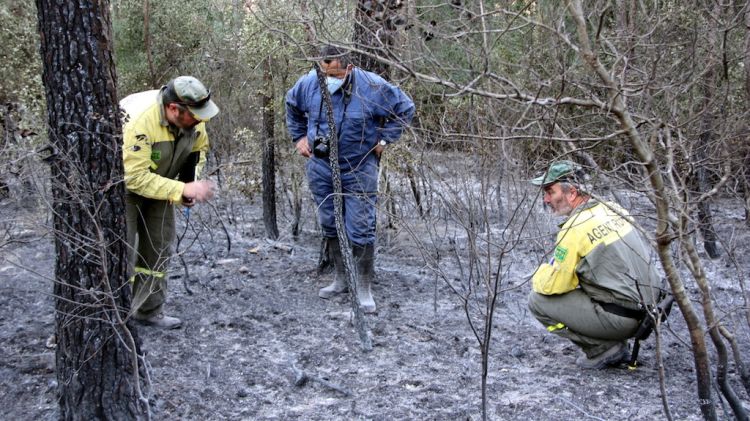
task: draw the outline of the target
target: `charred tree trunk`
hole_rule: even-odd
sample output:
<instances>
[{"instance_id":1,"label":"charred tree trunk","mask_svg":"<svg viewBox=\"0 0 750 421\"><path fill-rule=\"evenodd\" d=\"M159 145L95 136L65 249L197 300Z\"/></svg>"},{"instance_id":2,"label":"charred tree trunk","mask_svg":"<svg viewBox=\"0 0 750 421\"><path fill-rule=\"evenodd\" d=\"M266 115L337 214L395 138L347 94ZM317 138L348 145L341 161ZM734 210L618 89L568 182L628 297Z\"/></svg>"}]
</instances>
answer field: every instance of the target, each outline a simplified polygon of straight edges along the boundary
<instances>
[{"instance_id":1,"label":"charred tree trunk","mask_svg":"<svg viewBox=\"0 0 750 421\"><path fill-rule=\"evenodd\" d=\"M127 250L126 245L123 173L119 136L121 132L117 102L109 2L105 0L72 0L66 1L36 0L46 96L50 155L46 159L51 165L56 261L54 286L57 346L56 355L60 419L74 420L147 418L149 401L141 399L138 358L139 341L131 323L126 323L131 300L127 279Z\"/></svg>"},{"instance_id":2,"label":"charred tree trunk","mask_svg":"<svg viewBox=\"0 0 750 421\"><path fill-rule=\"evenodd\" d=\"M304 175L299 177L296 173L292 173L291 179L292 201L291 199L292 217L291 231L293 237L297 238L301 231L302 201L302 186ZM309 20L305 20L304 25L305 40L308 46L308 54L311 56L317 54L313 52L317 37L314 25ZM307 1L297 1L296 4L304 16L308 16L308 8ZM322 249L319 258L319 262L328 258L327 253L324 255Z\"/></svg>"},{"instance_id":3,"label":"charred tree trunk","mask_svg":"<svg viewBox=\"0 0 750 421\"><path fill-rule=\"evenodd\" d=\"M714 136L715 124L715 107L714 102L715 92L718 88L719 80L718 72L719 60L713 57L708 57L704 74L702 90L703 100L703 114L701 124L701 130L693 162L696 168L694 181L698 195L710 190L707 166L709 161L709 147ZM704 249L710 258L717 258L721 255L717 245L717 238L714 228L711 207L709 199L699 201L698 206L698 226L704 241ZM713 28L708 31L708 41L711 50L719 54L723 47L721 42L718 28ZM721 13L720 6L715 5L710 12L718 17Z\"/></svg>"},{"instance_id":4,"label":"charred tree trunk","mask_svg":"<svg viewBox=\"0 0 750 421\"><path fill-rule=\"evenodd\" d=\"M144 24L143 28L144 34L144 47L146 55L149 72L149 77L152 89L153 88L157 87L157 78L152 57L150 43L151 45L150 26L150 5L149 0L144 0L143 4Z\"/></svg>"},{"instance_id":5,"label":"charred tree trunk","mask_svg":"<svg viewBox=\"0 0 750 421\"><path fill-rule=\"evenodd\" d=\"M382 26L372 18L372 13L364 3L370 4L374 7L380 5L379 3L360 0L357 8L355 24L355 35L354 35L356 46L366 52L357 54L353 57L354 63L361 68L374 72L386 78L389 76L389 69L387 65L380 63L368 54L373 54L377 56L383 55L383 46L377 38L378 28Z\"/></svg>"},{"instance_id":6,"label":"charred tree trunk","mask_svg":"<svg viewBox=\"0 0 750 421\"><path fill-rule=\"evenodd\" d=\"M356 268L351 246L345 229L343 215L343 193L339 160L338 142L330 142L330 150L329 161L332 171L333 197L336 230L340 245L342 257L347 278L355 326L360 337L362 349L366 352L372 351L372 341L370 331L359 301L357 289L360 284L359 279L359 274ZM338 139L331 96L325 88L325 76L320 66L316 64L316 71L321 94L321 98L325 105L327 120L330 130L330 138ZM321 256L325 253L321 250Z\"/></svg>"},{"instance_id":7,"label":"charred tree trunk","mask_svg":"<svg viewBox=\"0 0 750 421\"><path fill-rule=\"evenodd\" d=\"M290 183L292 191L291 208L292 206L292 217L291 232L293 237L297 238L301 231L300 222L301 224L302 206L302 195L301 188L302 180L293 174L291 177Z\"/></svg>"},{"instance_id":8,"label":"charred tree trunk","mask_svg":"<svg viewBox=\"0 0 750 421\"><path fill-rule=\"evenodd\" d=\"M711 69L706 71L705 84L703 88L704 102L704 111L701 132L699 138L695 156L696 167L694 184L699 195L710 190L708 171L705 166L708 158L708 149L714 133L714 115L712 110L713 92L716 88L715 83L714 70ZM717 245L717 237L713 227L712 211L709 199L704 199L697 204L698 212L698 226L704 241L704 249L710 258L717 258L721 255Z\"/></svg>"},{"instance_id":9,"label":"charred tree trunk","mask_svg":"<svg viewBox=\"0 0 750 421\"><path fill-rule=\"evenodd\" d=\"M275 182L275 153L274 136L275 114L272 90L271 56L266 58L264 65L264 75L265 89L261 92L262 114L263 151L262 164L262 187L263 217L266 234L271 239L278 239L279 233L277 224L276 207Z\"/></svg>"},{"instance_id":10,"label":"charred tree trunk","mask_svg":"<svg viewBox=\"0 0 750 421\"><path fill-rule=\"evenodd\" d=\"M16 141L17 126L13 117L13 112L15 108L15 104L11 102L0 104L0 124L2 124L2 136L0 136L0 153L4 153L11 148L11 145ZM11 171L11 169L2 167L3 171L0 175L0 200L10 196L10 188L4 177L6 177L6 173Z\"/></svg>"},{"instance_id":11,"label":"charred tree trunk","mask_svg":"<svg viewBox=\"0 0 750 421\"><path fill-rule=\"evenodd\" d=\"M38 192L33 179L27 158L19 152L22 147L21 143L24 138L36 135L33 131L21 129L18 122L22 119L19 103L14 102L0 103L0 124L2 128L2 136L0 140L0 153L4 156L5 160L0 167L0 200L6 197L13 197L25 208L32 209L37 207Z\"/></svg>"},{"instance_id":12,"label":"charred tree trunk","mask_svg":"<svg viewBox=\"0 0 750 421\"><path fill-rule=\"evenodd\" d=\"M376 59L376 57L393 57L390 49L394 42L395 34L398 26L406 21L399 13L399 9L403 6L403 2L397 1L380 1L358 0L354 30L354 42L357 48L363 52L354 56L354 63L362 68L376 73L388 80L390 75L390 67Z\"/></svg>"},{"instance_id":13,"label":"charred tree trunk","mask_svg":"<svg viewBox=\"0 0 750 421\"><path fill-rule=\"evenodd\" d=\"M358 67L378 74L386 79L390 79L390 67L376 59L376 57L388 57L392 55L390 48L394 41L396 27L395 23L398 11L402 6L402 2L388 1L378 1L358 0L354 26L354 43L357 49L363 52L354 55L353 60ZM390 194L389 189L390 184L387 171L383 170L382 175L387 195ZM394 227L390 216L387 221L388 228ZM395 207L391 200L390 205ZM391 215L396 214L391 211Z\"/></svg>"},{"instance_id":14,"label":"charred tree trunk","mask_svg":"<svg viewBox=\"0 0 750 421\"><path fill-rule=\"evenodd\" d=\"M744 145L746 151L741 173L744 184L745 218L745 225L750 227L750 147L746 141ZM747 8L744 17L746 31L745 40L744 68L745 74L745 87L746 101L750 104L750 8Z\"/></svg>"},{"instance_id":15,"label":"charred tree trunk","mask_svg":"<svg viewBox=\"0 0 750 421\"><path fill-rule=\"evenodd\" d=\"M394 199L395 196L392 188L388 174L387 166L381 167L383 180L384 180L384 193L385 199L383 208L386 210L386 229L395 229L396 225L394 220L397 216L396 205Z\"/></svg>"},{"instance_id":16,"label":"charred tree trunk","mask_svg":"<svg viewBox=\"0 0 750 421\"><path fill-rule=\"evenodd\" d=\"M407 161L405 170L409 183L410 189L414 198L418 213L420 218L425 218L425 212L420 190L418 182L416 178L416 174L412 165Z\"/></svg>"}]
</instances>

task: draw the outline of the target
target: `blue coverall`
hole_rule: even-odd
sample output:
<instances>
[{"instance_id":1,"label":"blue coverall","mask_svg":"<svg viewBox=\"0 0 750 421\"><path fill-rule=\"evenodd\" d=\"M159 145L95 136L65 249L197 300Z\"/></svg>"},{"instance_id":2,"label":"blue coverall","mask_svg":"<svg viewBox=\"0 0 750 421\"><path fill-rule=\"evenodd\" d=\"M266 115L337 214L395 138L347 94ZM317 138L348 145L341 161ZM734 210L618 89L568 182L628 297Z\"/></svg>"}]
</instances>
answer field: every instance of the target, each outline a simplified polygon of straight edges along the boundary
<instances>
[{"instance_id":1,"label":"blue coverall","mask_svg":"<svg viewBox=\"0 0 750 421\"><path fill-rule=\"evenodd\" d=\"M339 160L344 198L344 214L345 226L350 242L360 246L371 245L375 243L376 209L379 159L373 151L381 140L387 144L397 141L414 115L414 103L405 93L376 74L354 67L342 87L332 94L333 113L338 137ZM286 119L288 131L294 143L306 135L311 148L316 137L327 137L329 133L326 107L323 103L315 70L311 71L299 79L286 95ZM329 159L312 156L306 163L306 172L310 188L318 208L319 220L325 237L332 238L337 236L334 219L333 188Z\"/></svg>"}]
</instances>

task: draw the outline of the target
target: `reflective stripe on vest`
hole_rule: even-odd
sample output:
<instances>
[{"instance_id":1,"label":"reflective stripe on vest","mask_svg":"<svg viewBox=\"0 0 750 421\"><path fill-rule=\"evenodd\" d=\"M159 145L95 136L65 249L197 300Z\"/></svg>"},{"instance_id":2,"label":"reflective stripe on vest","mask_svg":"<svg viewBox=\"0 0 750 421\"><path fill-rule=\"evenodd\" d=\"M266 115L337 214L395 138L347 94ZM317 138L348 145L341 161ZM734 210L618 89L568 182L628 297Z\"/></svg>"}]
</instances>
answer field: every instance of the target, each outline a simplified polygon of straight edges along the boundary
<instances>
[{"instance_id":1,"label":"reflective stripe on vest","mask_svg":"<svg viewBox=\"0 0 750 421\"><path fill-rule=\"evenodd\" d=\"M562 323L558 323L554 325L552 325L547 327L548 332L552 332L558 330L566 328L564 327L566 326Z\"/></svg>"},{"instance_id":2,"label":"reflective stripe on vest","mask_svg":"<svg viewBox=\"0 0 750 421\"><path fill-rule=\"evenodd\" d=\"M164 278L165 276L165 272L153 271L142 267L138 267L136 266L133 271L137 274L142 274L147 276L151 276L157 278ZM128 280L132 283L133 283L135 279L135 275L134 275Z\"/></svg>"}]
</instances>

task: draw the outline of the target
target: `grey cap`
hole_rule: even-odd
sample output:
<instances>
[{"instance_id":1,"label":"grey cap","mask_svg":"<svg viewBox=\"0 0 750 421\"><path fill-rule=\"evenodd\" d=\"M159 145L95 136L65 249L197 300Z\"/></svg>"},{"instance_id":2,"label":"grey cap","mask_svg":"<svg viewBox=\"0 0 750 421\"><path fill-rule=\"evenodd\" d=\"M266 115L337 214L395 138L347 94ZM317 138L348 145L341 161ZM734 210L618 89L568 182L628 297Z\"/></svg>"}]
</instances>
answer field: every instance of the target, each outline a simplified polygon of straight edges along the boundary
<instances>
[{"instance_id":1,"label":"grey cap","mask_svg":"<svg viewBox=\"0 0 750 421\"><path fill-rule=\"evenodd\" d=\"M197 79L191 76L179 76L168 83L164 88L164 103L176 103L186 107L197 120L204 121L208 121L219 113L219 107L210 99L211 95L210 91Z\"/></svg>"}]
</instances>

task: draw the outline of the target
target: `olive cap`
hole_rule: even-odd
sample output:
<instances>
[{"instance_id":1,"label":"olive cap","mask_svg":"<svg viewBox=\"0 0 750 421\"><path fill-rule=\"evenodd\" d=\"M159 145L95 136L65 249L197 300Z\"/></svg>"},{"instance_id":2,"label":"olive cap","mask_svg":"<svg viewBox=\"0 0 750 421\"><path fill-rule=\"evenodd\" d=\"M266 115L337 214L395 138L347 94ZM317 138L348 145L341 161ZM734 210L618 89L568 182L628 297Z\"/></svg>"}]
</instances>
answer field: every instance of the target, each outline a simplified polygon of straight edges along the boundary
<instances>
[{"instance_id":1,"label":"olive cap","mask_svg":"<svg viewBox=\"0 0 750 421\"><path fill-rule=\"evenodd\" d=\"M532 185L545 186L561 181L565 181L576 178L576 173L581 171L581 167L573 162L566 160L553 162L545 173L538 177L531 180Z\"/></svg>"}]
</instances>

